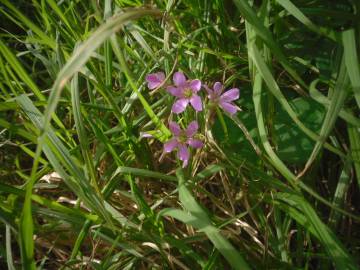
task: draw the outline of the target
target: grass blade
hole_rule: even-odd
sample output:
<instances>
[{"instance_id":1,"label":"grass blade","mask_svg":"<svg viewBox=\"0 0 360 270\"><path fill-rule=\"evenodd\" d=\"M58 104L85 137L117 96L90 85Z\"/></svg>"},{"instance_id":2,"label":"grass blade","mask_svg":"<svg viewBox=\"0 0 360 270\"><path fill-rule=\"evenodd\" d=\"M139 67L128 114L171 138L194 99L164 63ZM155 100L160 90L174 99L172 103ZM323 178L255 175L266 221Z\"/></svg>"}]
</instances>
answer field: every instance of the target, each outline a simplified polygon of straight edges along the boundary
<instances>
[{"instance_id":1,"label":"grass blade","mask_svg":"<svg viewBox=\"0 0 360 270\"><path fill-rule=\"evenodd\" d=\"M331 99L327 112L323 121L323 124L320 131L320 136L314 147L314 148L303 170L299 175L303 175L310 166L317 156L333 128L342 108L344 105L345 100L348 95L349 91L349 79L346 73L345 63L343 58L340 65L338 76Z\"/></svg>"},{"instance_id":2,"label":"grass blade","mask_svg":"<svg viewBox=\"0 0 360 270\"><path fill-rule=\"evenodd\" d=\"M179 183L179 198L184 207L189 213L179 210L175 209L162 212L162 214L170 215L184 222L192 225L196 228L202 231L206 234L209 239L219 251L228 261L231 266L235 269L251 269L246 262L235 248L231 244L226 238L221 235L218 229L211 224L211 221L206 213L202 207L197 203L195 199L190 192L186 187L186 182L182 170L178 169L176 173Z\"/></svg>"},{"instance_id":3,"label":"grass blade","mask_svg":"<svg viewBox=\"0 0 360 270\"><path fill-rule=\"evenodd\" d=\"M245 19L253 28L256 33L267 45L275 56L280 62L287 71L288 73L292 75L295 80L300 83L303 87L307 87L305 83L297 73L291 66L289 62L279 46L275 41L270 31L265 27L260 19L256 15L256 14L247 1L237 0L233 0L233 1L241 14Z\"/></svg>"},{"instance_id":4,"label":"grass blade","mask_svg":"<svg viewBox=\"0 0 360 270\"><path fill-rule=\"evenodd\" d=\"M323 35L335 41L338 39L338 38L335 32L328 29L323 28L325 27L320 27L314 24L307 16L302 13L300 9L295 6L290 0L275 0L282 6L292 15L298 20L311 30L321 35Z\"/></svg>"},{"instance_id":5,"label":"grass blade","mask_svg":"<svg viewBox=\"0 0 360 270\"><path fill-rule=\"evenodd\" d=\"M360 108L360 70L359 65L360 63L358 58L355 32L354 28L346 31L342 33L342 38L344 49L344 53L345 63L347 71L352 87L358 107Z\"/></svg>"}]
</instances>

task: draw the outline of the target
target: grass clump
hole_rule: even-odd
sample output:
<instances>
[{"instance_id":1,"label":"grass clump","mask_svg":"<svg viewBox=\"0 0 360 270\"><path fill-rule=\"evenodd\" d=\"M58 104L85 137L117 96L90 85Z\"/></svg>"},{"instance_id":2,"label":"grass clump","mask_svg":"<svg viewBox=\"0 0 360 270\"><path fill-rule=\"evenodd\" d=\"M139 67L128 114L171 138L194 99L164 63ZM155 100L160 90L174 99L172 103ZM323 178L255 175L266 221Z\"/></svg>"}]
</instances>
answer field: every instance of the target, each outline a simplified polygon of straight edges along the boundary
<instances>
[{"instance_id":1,"label":"grass clump","mask_svg":"<svg viewBox=\"0 0 360 270\"><path fill-rule=\"evenodd\" d=\"M0 1L2 20L0 46L0 175L0 217L1 222L0 263L2 268L20 269L359 269L359 211L357 200L360 185L359 120L360 63L359 58L359 4L355 1L291 1L287 0L233 1L126 1Z\"/></svg>"}]
</instances>

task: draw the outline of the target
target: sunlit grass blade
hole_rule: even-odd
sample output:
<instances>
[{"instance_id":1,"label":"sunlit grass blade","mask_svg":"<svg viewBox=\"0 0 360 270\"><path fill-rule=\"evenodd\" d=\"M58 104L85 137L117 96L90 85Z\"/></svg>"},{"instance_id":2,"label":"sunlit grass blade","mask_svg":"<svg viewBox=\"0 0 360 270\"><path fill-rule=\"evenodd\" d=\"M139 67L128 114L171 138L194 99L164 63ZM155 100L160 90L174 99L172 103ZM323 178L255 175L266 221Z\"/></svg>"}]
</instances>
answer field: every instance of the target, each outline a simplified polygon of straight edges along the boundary
<instances>
[{"instance_id":1,"label":"sunlit grass blade","mask_svg":"<svg viewBox=\"0 0 360 270\"><path fill-rule=\"evenodd\" d=\"M113 17L106 21L106 23L101 26L81 45L76 49L70 59L66 63L59 73L53 85L51 94L48 100L48 105L44 114L45 117L44 122L44 130L45 130L56 107L60 97L62 89L74 74L79 71L84 64L88 61L94 51L109 38L115 33L120 30L124 23L147 15L157 16L161 14L158 10L148 9L141 9L137 10L131 10L118 15L114 15Z\"/></svg>"},{"instance_id":2,"label":"sunlit grass blade","mask_svg":"<svg viewBox=\"0 0 360 270\"><path fill-rule=\"evenodd\" d=\"M7 0L3 0L2 3L3 4L7 7L13 12L14 16L16 22L19 26L24 28L26 30L30 29L32 31L39 37L38 42L45 44L50 47L50 48L55 50L57 45L56 46L56 41L54 40L48 35L43 31L42 31L40 27L35 24L21 12L11 3ZM0 9L0 12L4 12L6 15L6 10L4 9Z\"/></svg>"},{"instance_id":3,"label":"sunlit grass blade","mask_svg":"<svg viewBox=\"0 0 360 270\"><path fill-rule=\"evenodd\" d=\"M73 29L72 23L70 22L59 6L54 0L48 0L47 3L55 12L60 19L66 26L69 31L71 31L72 34L76 36L76 32Z\"/></svg>"},{"instance_id":4,"label":"sunlit grass blade","mask_svg":"<svg viewBox=\"0 0 360 270\"><path fill-rule=\"evenodd\" d=\"M7 62L18 76L19 80L23 81L27 87L29 87L36 97L41 101L45 101L46 99L45 97L39 88L35 83L31 77L26 71L22 65L16 57L6 45L0 40L0 51L6 58ZM64 128L65 130L64 126L57 116L55 114L54 118L55 122L60 128Z\"/></svg>"},{"instance_id":5,"label":"sunlit grass blade","mask_svg":"<svg viewBox=\"0 0 360 270\"><path fill-rule=\"evenodd\" d=\"M78 134L79 142L80 140L80 145L86 166L88 174L90 178L91 183L99 195L100 191L97 183L97 179L95 170L92 157L90 153L89 146L89 142L82 117L81 113L80 96L79 89L78 74L75 74L72 80L71 85L71 94L72 106L74 117L76 130Z\"/></svg>"},{"instance_id":6,"label":"sunlit grass blade","mask_svg":"<svg viewBox=\"0 0 360 270\"><path fill-rule=\"evenodd\" d=\"M45 100L45 98L38 87L33 81L15 56L4 43L0 40L0 51L3 56L6 57L7 62L14 70L21 79L32 91L38 98L40 100Z\"/></svg>"},{"instance_id":7,"label":"sunlit grass blade","mask_svg":"<svg viewBox=\"0 0 360 270\"><path fill-rule=\"evenodd\" d=\"M68 186L96 212L109 221L109 217L104 207L101 199L91 186L83 171L80 169L79 162L74 159L63 144L56 136L52 130L49 130L46 134L44 149L46 155L52 165L61 176ZM27 115L39 130L42 126L42 114L34 106L29 98L25 96L19 96L17 100ZM66 169L70 174L70 175L64 170Z\"/></svg>"}]
</instances>

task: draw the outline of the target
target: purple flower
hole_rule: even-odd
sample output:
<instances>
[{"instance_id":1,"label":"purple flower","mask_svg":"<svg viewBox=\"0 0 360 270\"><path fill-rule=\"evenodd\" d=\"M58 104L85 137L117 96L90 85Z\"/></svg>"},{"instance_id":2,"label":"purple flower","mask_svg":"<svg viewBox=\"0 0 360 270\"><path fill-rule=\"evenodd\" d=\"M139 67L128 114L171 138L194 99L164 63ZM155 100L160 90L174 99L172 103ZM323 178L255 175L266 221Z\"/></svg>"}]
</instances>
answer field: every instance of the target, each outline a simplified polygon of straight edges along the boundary
<instances>
[{"instance_id":1,"label":"purple flower","mask_svg":"<svg viewBox=\"0 0 360 270\"><path fill-rule=\"evenodd\" d=\"M216 82L213 87L213 90L205 86L205 90L206 89L208 93L208 97L212 103L212 104L219 105L223 110L227 112L231 115L234 115L239 109L239 108L231 102L239 98L239 89L237 88L233 88L227 91L222 94L223 89L223 85L219 82Z\"/></svg>"},{"instance_id":2,"label":"purple flower","mask_svg":"<svg viewBox=\"0 0 360 270\"><path fill-rule=\"evenodd\" d=\"M168 141L164 145L164 152L168 153L173 151L176 147L178 150L177 155L179 159L183 161L183 168L187 166L190 155L187 145L188 145L195 149L200 148L204 145L199 139L194 139L194 135L195 135L198 129L198 124L196 121L192 121L188 126L186 130L182 130L177 123L173 122L169 122L169 127L174 137Z\"/></svg>"},{"instance_id":3,"label":"purple flower","mask_svg":"<svg viewBox=\"0 0 360 270\"><path fill-rule=\"evenodd\" d=\"M178 114L184 111L189 103L191 104L193 108L197 111L202 111L202 103L201 98L196 94L201 88L201 81L197 79L189 81L182 72L176 72L173 76L173 81L175 86L168 86L167 91L172 95L178 98L172 107L172 112Z\"/></svg>"},{"instance_id":4,"label":"purple flower","mask_svg":"<svg viewBox=\"0 0 360 270\"><path fill-rule=\"evenodd\" d=\"M148 74L145 79L148 83L148 88L151 89L151 90L156 88L163 84L163 83L165 79L165 74L162 72L158 72L156 73Z\"/></svg>"}]
</instances>

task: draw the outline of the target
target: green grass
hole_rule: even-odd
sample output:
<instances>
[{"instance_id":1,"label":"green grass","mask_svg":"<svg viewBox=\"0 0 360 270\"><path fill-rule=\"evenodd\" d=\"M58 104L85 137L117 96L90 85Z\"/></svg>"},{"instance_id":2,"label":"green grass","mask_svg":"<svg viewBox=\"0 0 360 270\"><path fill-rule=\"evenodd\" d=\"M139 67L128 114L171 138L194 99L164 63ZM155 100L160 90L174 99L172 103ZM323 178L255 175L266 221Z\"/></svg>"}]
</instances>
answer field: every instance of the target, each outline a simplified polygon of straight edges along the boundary
<instances>
[{"instance_id":1,"label":"green grass","mask_svg":"<svg viewBox=\"0 0 360 270\"><path fill-rule=\"evenodd\" d=\"M359 3L355 1L315 1L265 0L260 1L226 0L138 1L134 0L78 1L1 1L0 69L0 269L25 269L359 269L360 221L358 200L360 189L360 118ZM174 98L162 89L149 91L144 77L148 74L164 70L170 82L174 72L179 70L211 87L215 81L221 81L227 89L240 88L240 99L235 102L242 110L232 116L219 109L213 113L207 108L196 115L191 108L179 115L170 113ZM163 144L172 136L167 126L170 119L185 127L194 119L198 120L200 137L205 147L191 153L189 165L183 169L173 153L163 154ZM142 138L142 132L152 133L153 138ZM206 101L205 89L199 95Z\"/></svg>"}]
</instances>

